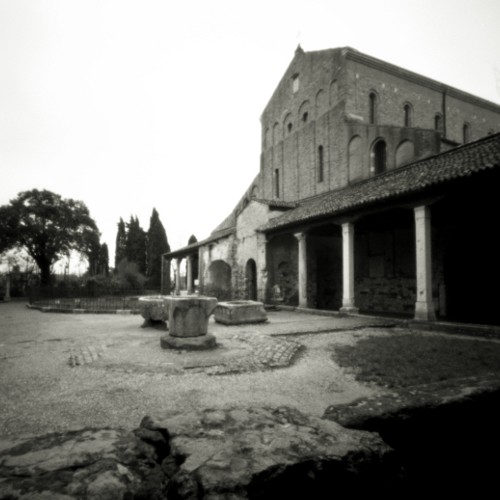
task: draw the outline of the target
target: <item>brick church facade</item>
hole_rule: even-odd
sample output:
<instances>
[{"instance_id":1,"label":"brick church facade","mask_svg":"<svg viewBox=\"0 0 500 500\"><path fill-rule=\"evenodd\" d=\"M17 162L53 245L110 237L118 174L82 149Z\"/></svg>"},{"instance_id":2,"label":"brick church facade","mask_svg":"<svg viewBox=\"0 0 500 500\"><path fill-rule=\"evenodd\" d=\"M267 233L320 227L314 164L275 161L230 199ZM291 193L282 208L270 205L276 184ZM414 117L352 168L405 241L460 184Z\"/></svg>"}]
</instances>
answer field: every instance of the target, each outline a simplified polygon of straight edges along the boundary
<instances>
[{"instance_id":1,"label":"brick church facade","mask_svg":"<svg viewBox=\"0 0 500 500\"><path fill-rule=\"evenodd\" d=\"M348 48L305 52L299 48L262 114L262 146L260 171L230 215L204 240L164 255L165 290L171 262L186 259L188 293L192 291L197 278L200 294L215 294L220 300L252 299L314 309L404 315L426 320L441 319L499 324L500 245L496 239L499 204L497 193L500 182L500 106Z\"/></svg>"}]
</instances>

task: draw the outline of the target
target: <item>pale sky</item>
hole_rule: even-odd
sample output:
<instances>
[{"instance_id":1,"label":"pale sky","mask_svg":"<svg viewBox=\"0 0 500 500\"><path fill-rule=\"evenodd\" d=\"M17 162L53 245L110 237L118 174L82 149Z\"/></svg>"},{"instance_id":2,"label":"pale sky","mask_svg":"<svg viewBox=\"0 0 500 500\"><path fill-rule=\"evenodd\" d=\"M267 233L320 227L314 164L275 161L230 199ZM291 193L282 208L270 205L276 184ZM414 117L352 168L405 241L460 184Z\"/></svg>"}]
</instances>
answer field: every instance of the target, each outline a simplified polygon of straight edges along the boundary
<instances>
[{"instance_id":1,"label":"pale sky","mask_svg":"<svg viewBox=\"0 0 500 500\"><path fill-rule=\"evenodd\" d=\"M84 201L101 232L101 241L108 243L112 266L118 218L128 221L131 214L138 216L142 227L147 231L153 206L159 211L172 250L186 245L191 234L202 240L228 215L258 172L260 149L260 115L293 56L299 42L305 51L347 46L492 101L500 103L500 0L398 0L392 1L282 0L193 0L0 0L0 204L6 204L21 191L39 188Z\"/></svg>"}]
</instances>

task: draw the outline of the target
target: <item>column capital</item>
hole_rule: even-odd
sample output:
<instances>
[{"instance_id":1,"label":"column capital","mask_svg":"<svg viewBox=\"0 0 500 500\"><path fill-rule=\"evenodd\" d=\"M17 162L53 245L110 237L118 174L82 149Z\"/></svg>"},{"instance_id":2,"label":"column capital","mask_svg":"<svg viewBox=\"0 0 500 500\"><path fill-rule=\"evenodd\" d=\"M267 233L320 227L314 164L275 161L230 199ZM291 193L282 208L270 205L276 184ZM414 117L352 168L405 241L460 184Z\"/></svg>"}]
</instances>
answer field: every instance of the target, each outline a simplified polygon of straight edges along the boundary
<instances>
[{"instance_id":1,"label":"column capital","mask_svg":"<svg viewBox=\"0 0 500 500\"><path fill-rule=\"evenodd\" d=\"M299 241L305 240L306 238L306 233L304 232L296 232L298 233L293 233L293 236Z\"/></svg>"}]
</instances>

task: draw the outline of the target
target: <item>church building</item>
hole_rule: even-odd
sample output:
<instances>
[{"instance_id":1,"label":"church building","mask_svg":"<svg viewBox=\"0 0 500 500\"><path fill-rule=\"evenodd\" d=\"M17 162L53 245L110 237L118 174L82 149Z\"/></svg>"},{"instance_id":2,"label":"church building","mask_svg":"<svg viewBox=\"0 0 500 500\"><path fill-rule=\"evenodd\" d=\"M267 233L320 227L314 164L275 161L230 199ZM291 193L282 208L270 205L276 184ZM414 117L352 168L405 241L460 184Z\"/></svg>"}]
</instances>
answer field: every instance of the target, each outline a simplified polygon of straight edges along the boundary
<instances>
[{"instance_id":1,"label":"church building","mask_svg":"<svg viewBox=\"0 0 500 500\"><path fill-rule=\"evenodd\" d=\"M186 259L188 293L197 281L199 292L223 300L249 299L311 309L398 315L427 321L437 319L481 323L500 324L500 246L498 234L500 171L500 109L499 105L348 48L306 52L299 48L261 115L262 146L259 172L230 215L204 240L163 255L166 294L171 262L175 263L178 291L180 259Z\"/></svg>"}]
</instances>

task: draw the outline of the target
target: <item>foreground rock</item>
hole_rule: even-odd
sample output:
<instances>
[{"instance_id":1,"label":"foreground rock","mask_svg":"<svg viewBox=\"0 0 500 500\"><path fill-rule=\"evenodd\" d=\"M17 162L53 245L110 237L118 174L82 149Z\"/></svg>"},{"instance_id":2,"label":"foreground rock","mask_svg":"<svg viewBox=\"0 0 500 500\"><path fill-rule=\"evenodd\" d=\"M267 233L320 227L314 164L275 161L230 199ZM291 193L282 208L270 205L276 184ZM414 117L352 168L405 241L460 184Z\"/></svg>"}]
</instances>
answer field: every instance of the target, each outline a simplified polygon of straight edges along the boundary
<instances>
[{"instance_id":1,"label":"foreground rock","mask_svg":"<svg viewBox=\"0 0 500 500\"><path fill-rule=\"evenodd\" d=\"M36 499L58 500L78 498L101 499L119 499L127 497L159 499L165 497L158 494L166 489L166 479L159 464L164 457L157 453L157 447L151 443L141 439L132 433L115 429L103 429L95 430L88 429L72 432L51 434L17 442L8 448L3 442L0 447L0 499Z\"/></svg>"},{"instance_id":2,"label":"foreground rock","mask_svg":"<svg viewBox=\"0 0 500 500\"><path fill-rule=\"evenodd\" d=\"M139 429L131 433L115 430L88 430L40 437L0 450L0 498L61 499L79 498L128 499L224 499L331 498L338 495L359 493L386 494L399 486L400 468L394 464L392 450L375 434L362 431L348 430L333 422L308 416L288 407L218 410L204 410L157 420L145 416Z\"/></svg>"},{"instance_id":3,"label":"foreground rock","mask_svg":"<svg viewBox=\"0 0 500 500\"><path fill-rule=\"evenodd\" d=\"M427 497L432 490L434 497L452 498L456 497L487 498L498 488L498 473L500 461L497 451L500 447L500 377L494 375L451 380L397 390L371 398L360 399L349 404L333 406L326 409L325 416L350 428L377 432L395 451L401 464L405 470L405 488L412 498Z\"/></svg>"}]
</instances>

